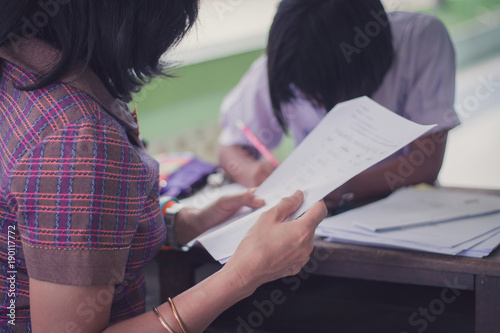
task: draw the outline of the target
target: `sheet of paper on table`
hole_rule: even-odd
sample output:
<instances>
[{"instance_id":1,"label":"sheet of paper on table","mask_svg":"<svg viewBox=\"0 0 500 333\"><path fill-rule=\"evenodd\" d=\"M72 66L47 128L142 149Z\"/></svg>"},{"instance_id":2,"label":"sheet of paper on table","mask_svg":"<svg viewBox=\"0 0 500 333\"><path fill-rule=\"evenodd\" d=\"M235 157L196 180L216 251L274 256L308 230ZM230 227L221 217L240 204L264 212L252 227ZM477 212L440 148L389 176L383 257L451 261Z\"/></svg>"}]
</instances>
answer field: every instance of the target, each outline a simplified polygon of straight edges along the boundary
<instances>
[{"instance_id":1,"label":"sheet of paper on table","mask_svg":"<svg viewBox=\"0 0 500 333\"><path fill-rule=\"evenodd\" d=\"M297 189L303 190L305 199L302 205L289 219L294 219L302 214L315 203L356 175L396 152L428 131L436 125L419 125L404 118L383 107L367 97L362 97L336 105L307 137L256 191L256 195L266 200L265 206L223 227L208 231L188 244L201 243L216 260L224 263L231 257L244 235L262 212L273 206L282 198L290 195Z\"/></svg>"},{"instance_id":2,"label":"sheet of paper on table","mask_svg":"<svg viewBox=\"0 0 500 333\"><path fill-rule=\"evenodd\" d=\"M435 190L416 190L412 188L408 188L399 190L388 198L379 201L374 205L369 205L357 210L356 215L356 219L351 221L355 225L373 231L387 231L447 221L462 217L473 216L500 211L500 198L492 195L466 193L443 189Z\"/></svg>"},{"instance_id":3,"label":"sheet of paper on table","mask_svg":"<svg viewBox=\"0 0 500 333\"><path fill-rule=\"evenodd\" d=\"M332 241L400 248L452 255L460 255L476 257L482 257L489 254L500 242L500 197L490 195L471 193L464 193L448 189L422 189L410 187L398 190L386 198L365 206L325 219L316 230L316 234ZM393 226L390 228L366 228L375 225Z\"/></svg>"}]
</instances>

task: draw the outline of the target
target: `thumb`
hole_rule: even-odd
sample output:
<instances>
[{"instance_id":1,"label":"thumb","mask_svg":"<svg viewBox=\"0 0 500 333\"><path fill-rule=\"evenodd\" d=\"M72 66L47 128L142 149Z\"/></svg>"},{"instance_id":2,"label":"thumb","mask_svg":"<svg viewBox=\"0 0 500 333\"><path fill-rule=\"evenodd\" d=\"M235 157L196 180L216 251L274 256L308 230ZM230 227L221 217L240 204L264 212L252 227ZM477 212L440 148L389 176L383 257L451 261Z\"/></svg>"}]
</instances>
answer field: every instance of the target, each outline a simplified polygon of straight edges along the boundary
<instances>
[{"instance_id":1,"label":"thumb","mask_svg":"<svg viewBox=\"0 0 500 333\"><path fill-rule=\"evenodd\" d=\"M310 208L296 220L301 223L305 223L314 230L319 224L327 215L328 211L325 204L323 200L321 200L314 205Z\"/></svg>"},{"instance_id":2,"label":"thumb","mask_svg":"<svg viewBox=\"0 0 500 333\"><path fill-rule=\"evenodd\" d=\"M303 192L298 190L291 196L283 198L277 205L270 210L274 216L276 221L283 222L287 218L299 208L303 201Z\"/></svg>"}]
</instances>

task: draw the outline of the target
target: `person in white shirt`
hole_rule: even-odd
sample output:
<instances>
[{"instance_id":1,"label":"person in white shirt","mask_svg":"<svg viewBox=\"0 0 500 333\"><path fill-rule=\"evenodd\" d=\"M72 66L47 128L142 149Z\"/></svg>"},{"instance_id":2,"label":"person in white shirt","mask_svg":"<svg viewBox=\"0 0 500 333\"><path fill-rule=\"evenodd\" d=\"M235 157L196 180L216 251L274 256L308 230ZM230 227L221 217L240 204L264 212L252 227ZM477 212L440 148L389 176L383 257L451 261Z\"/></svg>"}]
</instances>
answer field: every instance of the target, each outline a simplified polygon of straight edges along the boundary
<instances>
[{"instance_id":1,"label":"person in white shirt","mask_svg":"<svg viewBox=\"0 0 500 333\"><path fill-rule=\"evenodd\" d=\"M337 103L365 95L398 114L419 124L438 124L433 130L392 156L355 177L325 198L329 208L334 208L345 198L367 199L381 197L400 187L425 182L434 183L442 164L448 131L460 123L454 108L455 80L455 52L447 30L436 17L419 13L399 12L386 13L379 0L282 0L270 30L266 53L256 60L238 84L224 100L221 109L220 164L234 181L249 186L259 186L275 168L258 154L236 125L240 120L270 149L276 148L284 134L291 134L298 145Z\"/></svg>"}]
</instances>

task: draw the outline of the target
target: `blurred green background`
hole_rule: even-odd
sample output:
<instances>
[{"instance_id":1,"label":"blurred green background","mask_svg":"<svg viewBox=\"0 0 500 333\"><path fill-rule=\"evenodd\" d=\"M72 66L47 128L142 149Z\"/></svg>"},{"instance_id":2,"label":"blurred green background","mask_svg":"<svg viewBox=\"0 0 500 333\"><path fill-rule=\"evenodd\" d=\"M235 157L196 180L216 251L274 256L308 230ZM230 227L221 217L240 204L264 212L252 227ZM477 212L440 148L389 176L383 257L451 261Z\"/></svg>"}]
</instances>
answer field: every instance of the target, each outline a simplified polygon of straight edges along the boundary
<instances>
[{"instance_id":1,"label":"blurred green background","mask_svg":"<svg viewBox=\"0 0 500 333\"><path fill-rule=\"evenodd\" d=\"M186 130L217 122L219 107L223 98L236 84L249 66L263 51L259 50L192 65L185 66L174 69L168 72L176 76L172 78L157 78L134 97L132 105L137 105L140 123L141 133L147 141L154 142L167 136L177 134Z\"/></svg>"},{"instance_id":2,"label":"blurred green background","mask_svg":"<svg viewBox=\"0 0 500 333\"><path fill-rule=\"evenodd\" d=\"M423 10L423 12L435 14L438 17L449 27L461 22L466 21L492 10L499 10L500 0L446 0L438 2L442 3L434 8Z\"/></svg>"}]
</instances>

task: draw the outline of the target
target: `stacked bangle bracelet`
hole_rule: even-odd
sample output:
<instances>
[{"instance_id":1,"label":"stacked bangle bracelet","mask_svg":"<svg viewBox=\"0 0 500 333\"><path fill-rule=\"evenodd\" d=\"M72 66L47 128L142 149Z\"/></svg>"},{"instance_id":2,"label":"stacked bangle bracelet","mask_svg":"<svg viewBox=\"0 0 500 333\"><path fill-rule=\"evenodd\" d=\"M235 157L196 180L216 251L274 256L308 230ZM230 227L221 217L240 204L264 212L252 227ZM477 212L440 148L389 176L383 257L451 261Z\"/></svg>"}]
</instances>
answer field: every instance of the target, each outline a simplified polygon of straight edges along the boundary
<instances>
[{"instance_id":1,"label":"stacked bangle bracelet","mask_svg":"<svg viewBox=\"0 0 500 333\"><path fill-rule=\"evenodd\" d=\"M171 307L173 313L183 333L187 333L187 330L181 319L179 314L172 299L168 297L168 301ZM175 333L174 331L169 325L160 313L156 307L155 308L154 306L153 311L156 315L164 328L170 333Z\"/></svg>"},{"instance_id":2,"label":"stacked bangle bracelet","mask_svg":"<svg viewBox=\"0 0 500 333\"><path fill-rule=\"evenodd\" d=\"M172 299L169 296L168 300L170 304L175 317L179 325L180 326L183 333L187 333L187 331L179 315Z\"/></svg>"},{"instance_id":3,"label":"stacked bangle bracelet","mask_svg":"<svg viewBox=\"0 0 500 333\"><path fill-rule=\"evenodd\" d=\"M175 333L171 327L168 324L165 320L161 315L156 307L155 308L154 306L153 311L157 316L163 327L170 333Z\"/></svg>"}]
</instances>

